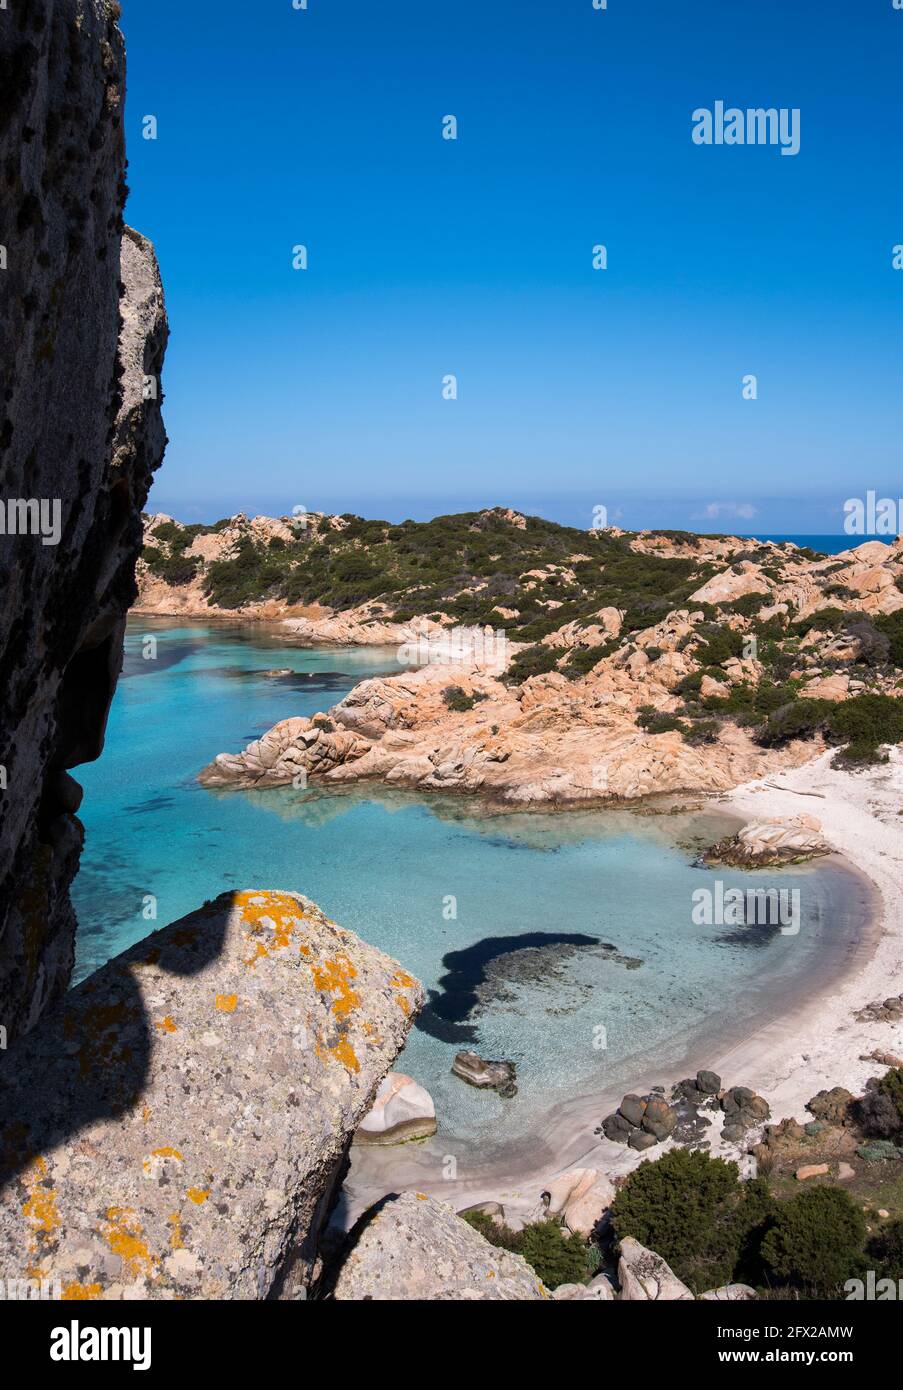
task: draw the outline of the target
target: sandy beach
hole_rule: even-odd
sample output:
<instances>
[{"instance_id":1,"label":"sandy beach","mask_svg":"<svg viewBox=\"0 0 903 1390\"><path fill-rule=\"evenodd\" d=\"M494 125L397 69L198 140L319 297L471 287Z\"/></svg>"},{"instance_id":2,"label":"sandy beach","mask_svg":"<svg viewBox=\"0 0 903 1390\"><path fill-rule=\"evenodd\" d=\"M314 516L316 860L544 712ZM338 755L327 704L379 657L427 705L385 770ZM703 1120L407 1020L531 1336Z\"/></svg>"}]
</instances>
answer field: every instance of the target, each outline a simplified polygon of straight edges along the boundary
<instances>
[{"instance_id":1,"label":"sandy beach","mask_svg":"<svg viewBox=\"0 0 903 1390\"><path fill-rule=\"evenodd\" d=\"M789 1116L806 1121L806 1103L818 1090L842 1084L855 1093L881 1068L863 1058L876 1048L899 1052L903 1046L903 1025L855 1021L854 1012L871 1002L903 990L903 818L897 813L903 802L903 755L893 749L888 763L858 774L833 770L829 751L800 767L747 784L711 800L710 806L746 821L792 816L804 811L820 820L825 840L862 879L862 928L828 986L715 1054L696 1052L693 1046L635 1077L628 1088L640 1091L653 1084L670 1085L703 1066L716 1070L728 1085L747 1085L766 1097L775 1121ZM533 1209L550 1178L573 1167L593 1166L613 1177L631 1170L644 1156L592 1134L602 1117L616 1107L624 1090L579 1096L554 1106L528 1143L512 1148L504 1165L459 1162L456 1172L441 1155L441 1134L428 1144L352 1151L352 1166L339 1219L346 1226L383 1193L415 1187L459 1207L485 1200L499 1200L515 1220ZM737 1159L738 1149L712 1142L712 1151Z\"/></svg>"}]
</instances>

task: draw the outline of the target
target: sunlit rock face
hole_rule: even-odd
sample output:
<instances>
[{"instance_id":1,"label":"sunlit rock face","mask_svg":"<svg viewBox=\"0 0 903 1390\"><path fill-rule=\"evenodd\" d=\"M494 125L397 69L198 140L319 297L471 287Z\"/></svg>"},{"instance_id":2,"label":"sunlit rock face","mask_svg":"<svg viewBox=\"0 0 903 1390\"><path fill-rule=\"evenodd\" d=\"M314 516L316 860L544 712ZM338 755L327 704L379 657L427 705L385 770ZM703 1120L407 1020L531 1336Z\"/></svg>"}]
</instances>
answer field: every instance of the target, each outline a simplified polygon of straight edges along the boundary
<instances>
[{"instance_id":1,"label":"sunlit rock face","mask_svg":"<svg viewBox=\"0 0 903 1390\"><path fill-rule=\"evenodd\" d=\"M4 211L0 277L0 354L4 388L0 400L0 753L0 1021L9 1039L32 1027L44 1009L64 992L71 972L75 923L68 890L78 864L82 832L76 816L81 791L66 770L98 756L121 658L125 614L135 595L134 568L142 537L141 512L164 447L160 378L167 333L162 290L152 246L124 224L124 48L115 20L120 7L102 0L34 0L8 8L0 28L0 186Z\"/></svg>"}]
</instances>

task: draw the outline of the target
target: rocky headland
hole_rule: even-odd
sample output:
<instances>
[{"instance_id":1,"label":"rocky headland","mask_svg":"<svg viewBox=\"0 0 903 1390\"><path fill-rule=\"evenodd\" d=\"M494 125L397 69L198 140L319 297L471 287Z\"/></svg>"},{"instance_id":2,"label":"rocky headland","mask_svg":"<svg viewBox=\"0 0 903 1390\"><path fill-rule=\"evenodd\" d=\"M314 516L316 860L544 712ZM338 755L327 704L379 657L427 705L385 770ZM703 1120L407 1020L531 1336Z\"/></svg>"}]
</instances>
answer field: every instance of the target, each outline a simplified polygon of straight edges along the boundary
<instances>
[{"instance_id":1,"label":"rocky headland","mask_svg":"<svg viewBox=\"0 0 903 1390\"><path fill-rule=\"evenodd\" d=\"M830 559L787 545L738 540L569 531L538 520L488 511L398 528L341 519L323 534L352 540L306 538L280 542L277 589L311 585L352 606L284 622L294 641L396 645L400 674L363 681L343 701L311 717L288 717L240 752L223 752L200 773L204 785L246 787L343 783L375 779L400 787L478 793L501 807L575 806L677 792L714 793L804 762L828 744L851 764L868 762L903 733L903 545L870 542ZM464 567L471 532L479 538L482 570L499 567L493 577L415 588L393 571L393 546L427 542L444 520L455 542L441 538ZM405 583L397 598L384 595L353 606L361 586L328 575L353 573L368 566L368 587ZM562 559L528 567L533 527L540 553ZM186 532L167 519L165 534ZM477 615L487 626L459 621ZM411 541L394 537L409 527ZM774 853L793 857L787 844Z\"/></svg>"}]
</instances>

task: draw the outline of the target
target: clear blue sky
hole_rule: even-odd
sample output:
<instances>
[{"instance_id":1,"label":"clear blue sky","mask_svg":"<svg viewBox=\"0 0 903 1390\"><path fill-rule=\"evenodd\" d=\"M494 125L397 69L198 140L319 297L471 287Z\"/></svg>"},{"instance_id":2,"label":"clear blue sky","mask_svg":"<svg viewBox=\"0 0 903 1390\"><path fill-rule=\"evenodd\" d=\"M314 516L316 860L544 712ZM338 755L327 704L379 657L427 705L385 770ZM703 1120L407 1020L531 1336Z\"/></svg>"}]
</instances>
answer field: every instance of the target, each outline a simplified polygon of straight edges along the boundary
<instances>
[{"instance_id":1,"label":"clear blue sky","mask_svg":"<svg viewBox=\"0 0 903 1390\"><path fill-rule=\"evenodd\" d=\"M587 526L598 503L621 523L772 532L839 532L843 500L873 487L901 496L903 272L891 269L892 246L903 241L903 14L888 0L610 0L604 12L583 0L309 0L306 12L283 0L125 0L122 24L128 45L129 221L157 243L173 330L164 381L170 446L150 503L190 521L301 506L399 518L503 502ZM774 147L699 147L691 141L691 114L716 103L801 109L801 153L789 158ZM756 373L760 399L742 400L741 377ZM591 269L594 243L608 246L609 270ZM441 399L444 374L458 375L459 400ZM294 244L309 247L309 270L292 270ZM459 119L457 142L440 138L445 114ZM157 116L158 140L142 139L142 117Z\"/></svg>"}]
</instances>

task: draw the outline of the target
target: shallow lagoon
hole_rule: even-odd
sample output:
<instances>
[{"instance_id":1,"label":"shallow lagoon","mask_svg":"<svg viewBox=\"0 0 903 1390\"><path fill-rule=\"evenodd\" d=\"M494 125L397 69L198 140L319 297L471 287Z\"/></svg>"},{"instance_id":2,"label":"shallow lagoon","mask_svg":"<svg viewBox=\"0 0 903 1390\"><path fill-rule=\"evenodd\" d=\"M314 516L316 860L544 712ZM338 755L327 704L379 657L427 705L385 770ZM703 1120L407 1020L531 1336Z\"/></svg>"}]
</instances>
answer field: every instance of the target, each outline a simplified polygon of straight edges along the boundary
<instances>
[{"instance_id":1,"label":"shallow lagoon","mask_svg":"<svg viewBox=\"0 0 903 1390\"><path fill-rule=\"evenodd\" d=\"M796 936L754 926L693 925L692 894L717 876L693 866L695 850L725 829L717 816L585 812L486 815L464 798L415 796L374 786L336 792L283 788L251 793L205 791L195 775L217 752L238 749L282 718L326 709L362 678L399 671L394 651L375 649L302 649L263 625L181 624L139 617L129 623L126 663L113 705L103 758L78 772L85 787L86 848L73 892L79 919L77 979L127 945L229 888L295 889L316 900L333 919L399 959L430 991L430 999L397 1066L426 1084L436 1100L441 1138L479 1143L483 1152L528 1135L534 1118L559 1100L608 1088L640 1065L680 1057L692 1040L727 1025L739 1036L835 969L858 938L862 882L833 861L769 875L717 871L727 885L799 888L802 923ZM517 1063L519 1092L514 1102L475 1092L449 1074L454 1052L464 1046ZM156 660L142 658L142 639L150 633L158 640ZM150 893L157 901L157 922L144 920L143 903Z\"/></svg>"}]
</instances>

